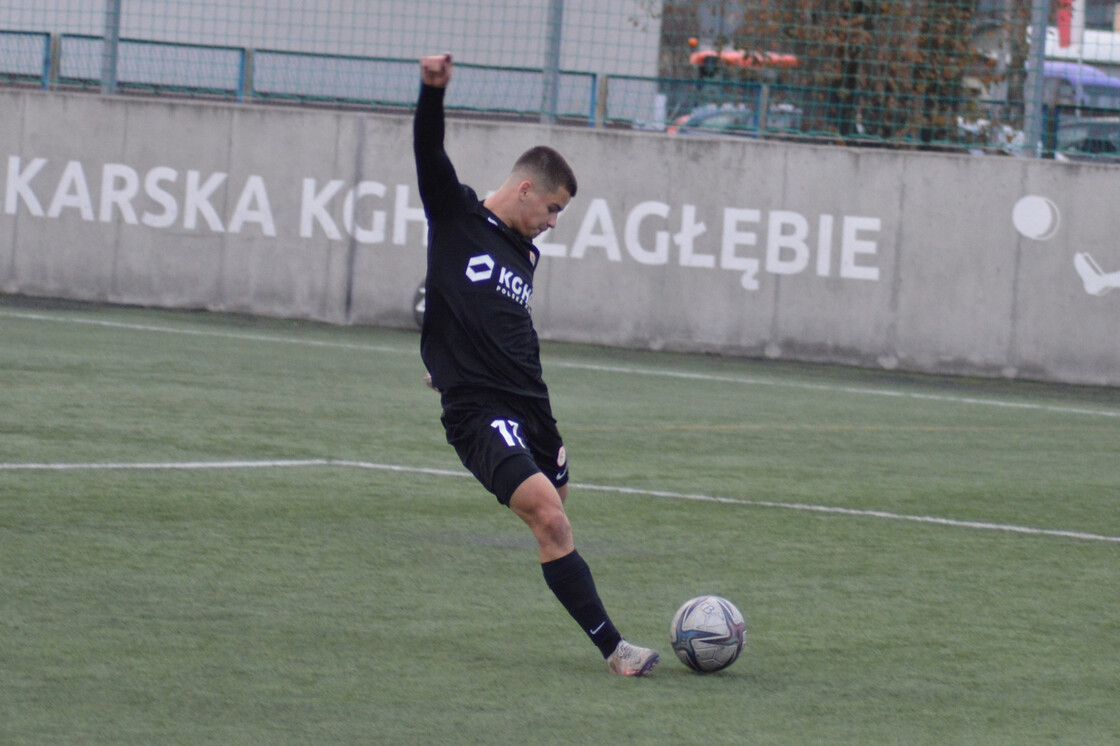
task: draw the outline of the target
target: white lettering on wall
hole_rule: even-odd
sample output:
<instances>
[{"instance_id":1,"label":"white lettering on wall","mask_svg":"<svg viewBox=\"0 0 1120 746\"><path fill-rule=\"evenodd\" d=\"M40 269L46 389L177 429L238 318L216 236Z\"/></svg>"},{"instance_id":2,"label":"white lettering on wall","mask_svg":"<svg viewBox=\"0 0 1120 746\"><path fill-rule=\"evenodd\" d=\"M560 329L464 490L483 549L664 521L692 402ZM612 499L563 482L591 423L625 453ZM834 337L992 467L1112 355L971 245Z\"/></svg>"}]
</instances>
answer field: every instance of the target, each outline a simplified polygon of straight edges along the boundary
<instances>
[{"instance_id":1,"label":"white lettering on wall","mask_svg":"<svg viewBox=\"0 0 1120 746\"><path fill-rule=\"evenodd\" d=\"M78 210L83 220L94 221L94 215L91 196L86 180L83 167L79 161L69 161L66 166L60 179L47 212L47 217L54 218L60 217L63 209L74 208Z\"/></svg>"},{"instance_id":2,"label":"white lettering on wall","mask_svg":"<svg viewBox=\"0 0 1120 746\"><path fill-rule=\"evenodd\" d=\"M273 217L267 192L263 180L260 176L253 175L249 177L235 207L229 226L229 232L234 233L239 233L246 222L259 224L262 235L276 237L275 221Z\"/></svg>"},{"instance_id":3,"label":"white lettering on wall","mask_svg":"<svg viewBox=\"0 0 1120 746\"><path fill-rule=\"evenodd\" d=\"M3 181L3 212L10 216L112 223L158 230L175 228L233 234L254 230L266 238L293 233L306 240L353 241L365 245L417 246L427 243L427 223L413 186L365 180L351 186L342 180L306 178L287 186L287 204L298 202L298 223L293 210L283 211L279 217L293 224L277 223L270 186L262 175L248 175L243 183L231 182L226 172L181 171L162 164L142 173L127 163L109 163L93 166L74 160L64 162L11 155ZM552 230L536 240L542 256L583 261L632 262L649 268L676 264L690 269L735 272L743 289L759 290L764 275L834 277L846 280L879 281L879 236L883 224L879 217L828 214L810 215L787 209L764 210L749 206L705 207L650 200L637 202L623 212L602 197L588 199L581 215L565 216L561 226L576 225L570 247Z\"/></svg>"},{"instance_id":4,"label":"white lettering on wall","mask_svg":"<svg viewBox=\"0 0 1120 746\"><path fill-rule=\"evenodd\" d=\"M655 216L666 219L671 211L669 205L659 202L650 202L640 203L628 215L625 226L625 244L628 251L633 258L641 264L654 265L662 265L668 263L670 238L668 232L664 230L655 231L655 245L653 249L648 249L641 244L640 231L642 221L649 216Z\"/></svg>"},{"instance_id":5,"label":"white lettering on wall","mask_svg":"<svg viewBox=\"0 0 1120 746\"><path fill-rule=\"evenodd\" d=\"M720 267L723 269L744 272L741 283L745 289L756 290L760 287L757 278L759 263L758 258L736 254L739 246L753 247L757 245L757 232L739 229L741 223L759 223L762 214L758 209L725 208L724 217L723 238L720 255Z\"/></svg>"},{"instance_id":6,"label":"white lettering on wall","mask_svg":"<svg viewBox=\"0 0 1120 746\"><path fill-rule=\"evenodd\" d=\"M149 198L163 208L162 213L155 213L146 210L141 217L141 222L149 227L162 229L171 227L176 223L179 215L179 206L173 195L161 186L164 181L173 184L178 180L178 171L168 167L155 167L144 178L145 192Z\"/></svg>"},{"instance_id":7,"label":"white lettering on wall","mask_svg":"<svg viewBox=\"0 0 1120 746\"><path fill-rule=\"evenodd\" d=\"M843 222L840 276L844 278L870 280L878 281L879 277L879 271L878 267L857 264L857 255L874 255L877 250L877 244L872 241L859 238L860 231L875 232L881 231L881 220L873 217L852 217L846 216Z\"/></svg>"},{"instance_id":8,"label":"white lettering on wall","mask_svg":"<svg viewBox=\"0 0 1120 746\"><path fill-rule=\"evenodd\" d=\"M809 247L806 241L809 233L809 224L807 219L798 213L787 211L771 211L769 215L767 237L766 270L774 274L792 275L801 273L808 266L810 255Z\"/></svg>"},{"instance_id":9,"label":"white lettering on wall","mask_svg":"<svg viewBox=\"0 0 1120 746\"><path fill-rule=\"evenodd\" d=\"M226 179L227 175L219 172L210 175L205 182L200 184L201 173L190 169L187 173L187 179L184 212L184 228L191 230L197 228L197 219L200 214L205 219L210 230L216 232L224 232L223 224L214 207L209 200Z\"/></svg>"},{"instance_id":10,"label":"white lettering on wall","mask_svg":"<svg viewBox=\"0 0 1120 746\"><path fill-rule=\"evenodd\" d=\"M625 215L623 240L628 256L641 265L665 265L672 262L672 245L676 245L679 266L742 272L740 283L747 290L758 290L760 271L775 275L801 275L811 271L820 277L838 276L843 279L878 281L879 269L874 263L880 247L871 234L882 232L882 220L875 217L819 215L815 222L808 216L788 209L765 212L756 208L724 207L720 234L702 241L709 233L696 205L682 204L677 217L669 204L651 201L639 203ZM623 258L610 205L599 197L589 203L569 252L565 245L551 240L538 246L547 246L541 255L575 259L589 258L588 249L603 249L607 261L620 262ZM839 267L834 269L833 246L839 244ZM662 227L652 231L652 247L649 227L659 223ZM840 225L839 241L835 235L837 221Z\"/></svg>"},{"instance_id":11,"label":"white lettering on wall","mask_svg":"<svg viewBox=\"0 0 1120 746\"><path fill-rule=\"evenodd\" d=\"M406 185L397 185L394 216L393 243L402 246L407 244L407 226L409 222L419 223L423 228L423 237L422 244L427 245L427 226L425 213L422 207L411 207L409 203L410 188Z\"/></svg>"},{"instance_id":12,"label":"white lettering on wall","mask_svg":"<svg viewBox=\"0 0 1120 746\"><path fill-rule=\"evenodd\" d=\"M43 217L44 213L40 203L30 184L48 162L46 158L37 158L32 161L25 170L21 170L21 157L12 155L9 159L5 196L5 211L9 214L13 215L17 214L19 201L23 201L31 215L38 217Z\"/></svg>"},{"instance_id":13,"label":"white lettering on wall","mask_svg":"<svg viewBox=\"0 0 1120 746\"><path fill-rule=\"evenodd\" d=\"M304 178L303 183L303 190L301 204L300 235L303 238L313 238L316 222L330 240L341 240L341 234L328 209L329 204L337 192L343 188L345 184L340 180L331 180L321 191L316 191L316 179Z\"/></svg>"},{"instance_id":14,"label":"white lettering on wall","mask_svg":"<svg viewBox=\"0 0 1120 746\"><path fill-rule=\"evenodd\" d=\"M696 205L686 205L682 207L681 223L679 232L672 238L679 248L679 261L681 266L704 268L714 268L716 258L714 254L703 254L696 250L695 240L707 232L705 223L696 221Z\"/></svg>"},{"instance_id":15,"label":"white lettering on wall","mask_svg":"<svg viewBox=\"0 0 1120 746\"><path fill-rule=\"evenodd\" d=\"M140 190L140 178L135 170L125 164L106 164L102 171L99 222L111 222L113 218L113 207L118 210L123 221L130 226L139 223L132 202Z\"/></svg>"},{"instance_id":16,"label":"white lettering on wall","mask_svg":"<svg viewBox=\"0 0 1120 746\"><path fill-rule=\"evenodd\" d=\"M386 190L386 186L378 182L362 181L354 188L348 191L343 204L343 220L346 231L360 243L369 244L382 243L385 239L386 212L374 209L371 213L370 228L365 228L356 224L355 212L358 200L366 196L384 197Z\"/></svg>"},{"instance_id":17,"label":"white lettering on wall","mask_svg":"<svg viewBox=\"0 0 1120 746\"><path fill-rule=\"evenodd\" d=\"M819 216L816 271L818 276L825 277L830 276L831 266L833 215L823 214Z\"/></svg>"},{"instance_id":18,"label":"white lettering on wall","mask_svg":"<svg viewBox=\"0 0 1120 746\"><path fill-rule=\"evenodd\" d=\"M619 245L608 203L603 198L596 198L591 200L572 247L571 257L578 259L584 257L588 248L601 248L605 250L606 256L610 261L617 262L622 261Z\"/></svg>"}]
</instances>

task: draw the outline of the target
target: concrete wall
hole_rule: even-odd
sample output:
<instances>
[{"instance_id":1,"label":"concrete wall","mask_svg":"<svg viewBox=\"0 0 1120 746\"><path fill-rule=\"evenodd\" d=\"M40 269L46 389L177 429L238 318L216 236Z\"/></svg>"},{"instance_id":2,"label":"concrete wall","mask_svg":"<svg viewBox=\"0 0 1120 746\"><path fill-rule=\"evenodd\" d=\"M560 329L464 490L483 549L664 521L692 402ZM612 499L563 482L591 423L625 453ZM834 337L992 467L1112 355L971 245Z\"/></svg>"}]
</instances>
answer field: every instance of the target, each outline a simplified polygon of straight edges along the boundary
<instances>
[{"instance_id":1,"label":"concrete wall","mask_svg":"<svg viewBox=\"0 0 1120 746\"><path fill-rule=\"evenodd\" d=\"M462 178L482 192L499 184L517 153L545 141L568 155L580 177L580 190L553 233L536 241L546 255L538 271L532 306L542 337L658 349L697 350L929 371L1120 385L1120 290L1120 249L1120 167L781 144L740 139L693 139L650 133L452 121L447 145ZM424 229L411 158L411 126L408 117L9 91L0 93L0 292L313 318L335 322L411 326L413 294L424 273Z\"/></svg>"}]
</instances>

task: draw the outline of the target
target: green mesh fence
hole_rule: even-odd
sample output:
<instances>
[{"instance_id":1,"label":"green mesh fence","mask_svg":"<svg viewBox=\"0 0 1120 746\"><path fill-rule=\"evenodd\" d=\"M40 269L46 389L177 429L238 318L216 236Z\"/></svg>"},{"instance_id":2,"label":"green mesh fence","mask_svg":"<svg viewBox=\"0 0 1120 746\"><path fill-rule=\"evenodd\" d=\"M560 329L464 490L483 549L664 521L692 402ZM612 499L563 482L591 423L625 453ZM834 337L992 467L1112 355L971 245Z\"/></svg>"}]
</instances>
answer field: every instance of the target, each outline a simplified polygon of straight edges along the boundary
<instances>
[{"instance_id":1,"label":"green mesh fence","mask_svg":"<svg viewBox=\"0 0 1120 746\"><path fill-rule=\"evenodd\" d=\"M1120 32L1116 0L912 0L900 2L853 2L817 0L617 0L6 0L0 7L0 84L103 93L213 97L247 102L408 108L416 97L418 57L447 50L455 53L457 71L448 106L494 116L528 117L544 121L662 131L671 136L736 135L855 145L1001 152L1075 159L1120 159Z\"/></svg>"}]
</instances>

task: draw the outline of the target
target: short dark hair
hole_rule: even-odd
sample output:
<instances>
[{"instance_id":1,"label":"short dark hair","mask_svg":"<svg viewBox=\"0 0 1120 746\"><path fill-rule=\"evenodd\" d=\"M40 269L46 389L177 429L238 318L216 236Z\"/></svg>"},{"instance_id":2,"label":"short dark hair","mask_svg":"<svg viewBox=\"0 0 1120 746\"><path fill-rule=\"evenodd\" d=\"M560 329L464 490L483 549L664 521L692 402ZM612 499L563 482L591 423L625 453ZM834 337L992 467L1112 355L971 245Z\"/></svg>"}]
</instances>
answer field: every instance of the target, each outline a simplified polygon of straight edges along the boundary
<instances>
[{"instance_id":1,"label":"short dark hair","mask_svg":"<svg viewBox=\"0 0 1120 746\"><path fill-rule=\"evenodd\" d=\"M573 170L561 154L549 146L534 146L520 156L514 166L514 171L525 170L540 178L542 185L547 191L552 192L561 187L567 190L570 197L575 197L577 190L577 181Z\"/></svg>"}]
</instances>

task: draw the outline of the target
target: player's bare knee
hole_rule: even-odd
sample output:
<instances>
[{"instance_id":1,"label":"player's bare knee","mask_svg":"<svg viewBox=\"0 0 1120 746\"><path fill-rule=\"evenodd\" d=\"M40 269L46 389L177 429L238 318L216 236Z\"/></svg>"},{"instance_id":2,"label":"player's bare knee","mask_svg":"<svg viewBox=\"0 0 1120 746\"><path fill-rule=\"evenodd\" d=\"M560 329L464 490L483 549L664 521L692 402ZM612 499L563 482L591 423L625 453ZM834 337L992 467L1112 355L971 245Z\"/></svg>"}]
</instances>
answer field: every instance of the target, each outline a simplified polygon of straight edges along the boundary
<instances>
[{"instance_id":1,"label":"player's bare knee","mask_svg":"<svg viewBox=\"0 0 1120 746\"><path fill-rule=\"evenodd\" d=\"M570 539L572 532L570 523L563 509L551 509L543 512L537 520L536 533L547 537L554 543L558 544L565 543Z\"/></svg>"}]
</instances>

